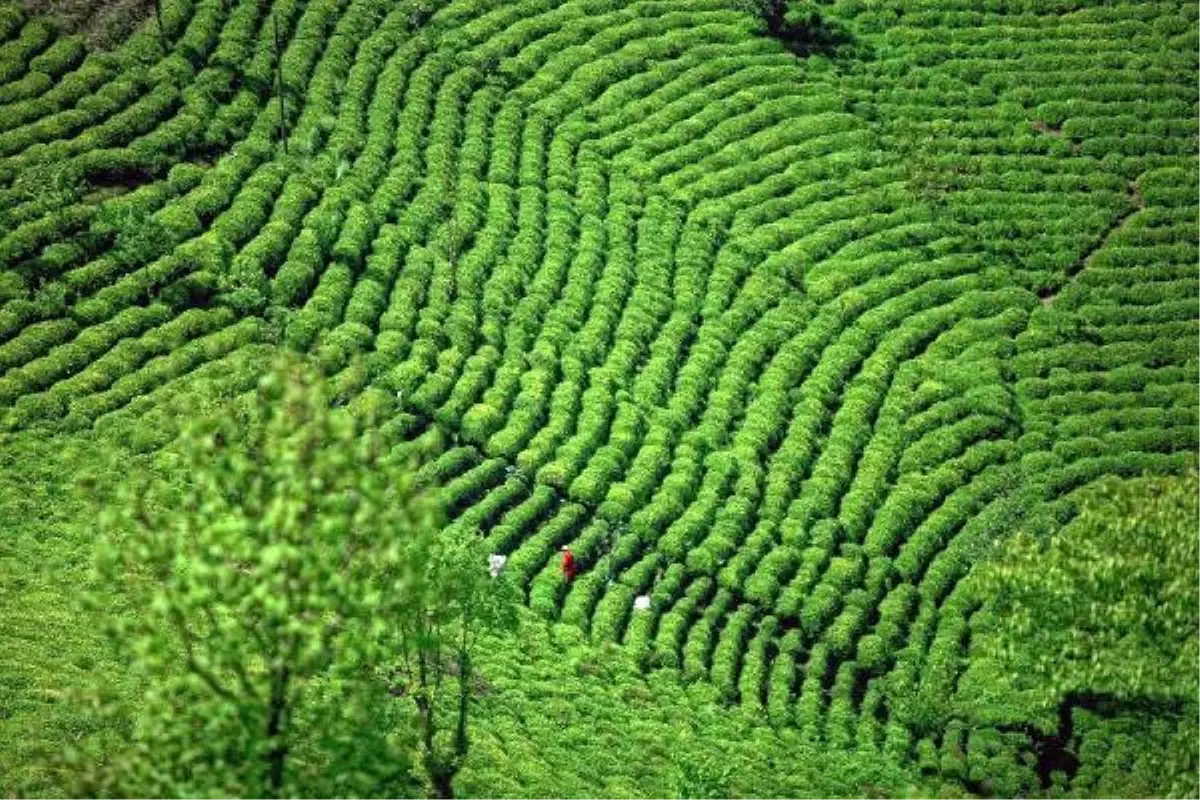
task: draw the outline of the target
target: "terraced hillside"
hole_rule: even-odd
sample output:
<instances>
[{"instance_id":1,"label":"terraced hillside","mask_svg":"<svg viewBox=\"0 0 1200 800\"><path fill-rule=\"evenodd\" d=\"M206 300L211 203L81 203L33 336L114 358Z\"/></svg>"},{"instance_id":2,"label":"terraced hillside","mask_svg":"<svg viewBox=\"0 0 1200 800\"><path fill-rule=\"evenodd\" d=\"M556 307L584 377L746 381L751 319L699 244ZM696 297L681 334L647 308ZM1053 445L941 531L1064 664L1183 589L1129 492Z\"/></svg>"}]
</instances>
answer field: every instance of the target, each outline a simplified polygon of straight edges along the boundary
<instances>
[{"instance_id":1,"label":"terraced hillside","mask_svg":"<svg viewBox=\"0 0 1200 800\"><path fill-rule=\"evenodd\" d=\"M1198 440L1197 9L1193 3L1050 0L838 0L818 7L846 41L800 55L727 0L465 0L434 5L357 0L172 0L164 5L165 51L153 22L112 53L95 53L13 6L0 7L0 404L4 429L88 429L148 449L169 438L165 404L248 390L274 347L312 351L334 379L340 403L378 423L395 444L427 453L427 474L445 483L456 525L477 529L523 581L533 611L626 646L645 668L667 666L712 683L722 696L818 742L908 757L943 745L981 598L965 578L996 541L1019 527L1050 533L1075 516L1078 491L1103 476L1172 475L1196 469ZM569 544L583 572L567 586L555 555Z\"/></svg>"}]
</instances>

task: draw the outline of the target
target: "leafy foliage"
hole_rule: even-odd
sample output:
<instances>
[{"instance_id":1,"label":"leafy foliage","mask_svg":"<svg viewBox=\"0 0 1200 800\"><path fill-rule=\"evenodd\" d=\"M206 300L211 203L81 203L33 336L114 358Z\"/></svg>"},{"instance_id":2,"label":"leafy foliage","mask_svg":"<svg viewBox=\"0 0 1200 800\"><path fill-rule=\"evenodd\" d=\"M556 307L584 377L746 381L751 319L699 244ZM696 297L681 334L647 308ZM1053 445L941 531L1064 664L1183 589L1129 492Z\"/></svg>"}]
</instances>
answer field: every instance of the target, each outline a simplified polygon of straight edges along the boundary
<instances>
[{"instance_id":1,"label":"leafy foliage","mask_svg":"<svg viewBox=\"0 0 1200 800\"><path fill-rule=\"evenodd\" d=\"M377 435L361 436L351 416L332 412L321 381L300 362L285 359L261 381L248 420L201 417L190 424L154 477L135 477L104 508L105 543L100 554L97 579L102 587L127 586L136 615L119 618L112 636L147 689L143 702L133 715L130 747L93 779L95 790L116 793L245 795L401 793L413 792L412 755L418 750L410 713L389 696L383 674L397 651L413 657L441 684L443 647L454 653L467 679L475 635L505 614L475 551L454 538L439 538L441 511L430 492L416 489L412 467L388 462ZM459 736L466 737L468 691L464 690Z\"/></svg>"},{"instance_id":2,"label":"leafy foliage","mask_svg":"<svg viewBox=\"0 0 1200 800\"><path fill-rule=\"evenodd\" d=\"M984 668L969 655L998 617L972 589L974 569L1014 530L1046 541L1077 514L1082 489L1101 478L1175 475L1195 470L1197 440L1195 9L1172 1L1094 3L1061 0L552 2L528 0L383 3L379 0L167 0L161 25L147 24L110 53L91 52L35 15L0 4L0 431L78 431L143 453L165 446L180 427L171 400L247 398L278 347L312 353L330 380L329 398L401 461L416 455L455 535L510 558L508 575L537 614L627 647L644 669L668 665L832 753L848 748L926 767L947 793L1025 793L1060 780L1077 794L1136 747L1087 748L1074 776L1025 764L1051 735L1053 702L1020 703L989 679L981 731L957 692ZM445 777L462 759L453 741L460 686L449 678L437 715L422 713L409 677L400 702L437 729L419 764ZM567 583L554 563L562 544L575 552L581 573ZM724 775L696 766L689 787L724 786Z\"/></svg>"},{"instance_id":3,"label":"leafy foliage","mask_svg":"<svg viewBox=\"0 0 1200 800\"><path fill-rule=\"evenodd\" d=\"M1004 632L996 641L1004 648L993 656L1002 659L1014 688L1035 687L1041 702L1052 704L1068 693L1092 692L1122 699L1194 701L1200 687L1194 666L1200 659L1200 573L1200 539L1196 535L1196 522L1200 517L1200 484L1194 476L1186 479L1104 482L1090 488L1077 517L1045 544L1025 533L1006 542L1000 562L985 573L979 591L991 598Z\"/></svg>"}]
</instances>

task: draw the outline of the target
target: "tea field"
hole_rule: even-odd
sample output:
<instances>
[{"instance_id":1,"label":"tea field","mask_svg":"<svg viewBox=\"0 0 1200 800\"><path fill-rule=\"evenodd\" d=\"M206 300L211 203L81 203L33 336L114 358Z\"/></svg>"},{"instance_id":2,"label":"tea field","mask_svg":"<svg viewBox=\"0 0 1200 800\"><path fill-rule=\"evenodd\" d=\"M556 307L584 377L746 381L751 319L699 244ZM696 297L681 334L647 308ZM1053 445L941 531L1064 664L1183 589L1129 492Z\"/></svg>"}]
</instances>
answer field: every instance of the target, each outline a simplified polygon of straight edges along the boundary
<instances>
[{"instance_id":1,"label":"tea field","mask_svg":"<svg viewBox=\"0 0 1200 800\"><path fill-rule=\"evenodd\" d=\"M1041 543L1098 537L1097 530L1172 531L1195 544L1200 355L1198 13L1195 3L1070 0L797 0L775 26L735 0L163 0L161 30L153 17L109 52L19 6L0 4L0 449L5 479L0 536L0 772L0 794L61 792L52 774L29 767L60 738L96 733L55 700L67 673L104 669L83 620L58 613L88 555L87 514L66 500L75 450L128 452L131 465L173 439L179 416L240 402L281 347L313 354L344 405L441 485L456 528L477 531L520 580L529 609L524 645L494 652L490 669L507 690L482 700L484 733L458 788L478 795L1197 794L1196 561L1179 561L1193 588L1139 572L1124 590L1182 604L1192 631L1162 655L1155 621L1126 620L1120 663L1167 658L1172 669L1054 681L1052 698L999 665L997 652L1036 646L1009 624L995 577L1015 534ZM697 754L738 765L714 777L653 746L690 721ZM617 752L644 716L638 752L601 772L561 764ZM567 544L580 575L564 582L557 555Z\"/></svg>"}]
</instances>

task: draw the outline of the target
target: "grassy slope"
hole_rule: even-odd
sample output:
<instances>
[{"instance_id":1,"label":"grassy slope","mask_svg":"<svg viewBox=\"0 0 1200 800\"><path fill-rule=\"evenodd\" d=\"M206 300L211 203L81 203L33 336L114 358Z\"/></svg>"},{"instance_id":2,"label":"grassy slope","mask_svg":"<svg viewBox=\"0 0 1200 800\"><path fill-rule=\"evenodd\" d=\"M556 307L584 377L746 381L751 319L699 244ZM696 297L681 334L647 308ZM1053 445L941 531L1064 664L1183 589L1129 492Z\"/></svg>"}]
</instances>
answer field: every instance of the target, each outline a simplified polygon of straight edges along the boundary
<instances>
[{"instance_id":1,"label":"grassy slope","mask_svg":"<svg viewBox=\"0 0 1200 800\"><path fill-rule=\"evenodd\" d=\"M4 645L0 652L0 795L61 792L55 778L47 774L43 765L60 750L62 744L90 731L86 711L68 698L69 689L85 679L120 679L110 671L105 645L93 621L80 616L75 607L75 590L85 578L90 552L86 516L80 502L71 499L70 487L75 466L94 460L99 446L85 439L43 438L37 434L6 437L0 447L0 518L3 522L0 538L0 630L4 630Z\"/></svg>"},{"instance_id":2,"label":"grassy slope","mask_svg":"<svg viewBox=\"0 0 1200 800\"><path fill-rule=\"evenodd\" d=\"M917 766L806 744L795 729L773 730L758 717L720 704L710 683L683 683L674 670L640 674L632 657L617 646L592 646L574 626L549 626L529 613L517 637L488 643L476 661L488 684L477 708L472 753L457 783L458 792L470 796L706 796L954 795L965 792L962 784L921 773ZM5 438L0 473L0 629L5 630L5 647L0 652L0 796L61 796L66 784L54 765L65 744L87 737L119 736L112 723L100 723L77 696L91 684L129 692L100 633L101 618L77 607L77 589L85 581L91 550L88 505L71 489L78 474L96 467L116 448L95 437L23 434ZM1139 738L1194 734L1167 721L1128 719L1098 720L1079 718L1082 745L1096 759L1080 788L1122 787L1121 774L1147 775L1147 749L1136 745ZM1099 763L1111 768L1112 775L1097 774ZM131 469L140 457L129 453Z\"/></svg>"},{"instance_id":3,"label":"grassy slope","mask_svg":"<svg viewBox=\"0 0 1200 800\"><path fill-rule=\"evenodd\" d=\"M930 794L910 765L889 763L870 756L805 745L794 729L774 730L738 708L722 707L709 683L683 684L675 671L662 670L643 677L627 654L614 646L602 649L586 644L577 628L561 625L551 629L531 618L522 628L517 641L482 657L480 666L496 691L482 699L473 752L456 786L467 796L560 796L607 797L636 796L771 796L794 797Z\"/></svg>"},{"instance_id":4,"label":"grassy slope","mask_svg":"<svg viewBox=\"0 0 1200 800\"><path fill-rule=\"evenodd\" d=\"M809 796L917 791L917 777L905 767L847 753L814 752L798 741L795 731L776 731L738 709L721 707L707 683L684 684L669 670L643 676L621 648L591 646L577 628L561 625L551 628L529 614L515 639L490 643L478 660L490 689L480 698L472 754L458 781L459 792L474 796L662 796L666 795ZM5 645L0 652L0 796L51 796L64 794L65 785L54 764L65 744L86 736L116 736L119 732L98 722L76 695L94 683L127 691L100 631L101 619L77 607L77 590L85 580L92 548L89 506L72 491L77 474L99 465L109 445L92 437L23 434L5 438L0 449L0 623Z\"/></svg>"},{"instance_id":5,"label":"grassy slope","mask_svg":"<svg viewBox=\"0 0 1200 800\"><path fill-rule=\"evenodd\" d=\"M484 666L497 691L485 698L475 754L462 777L461 790L475 794L650 794L701 793L814 794L900 791L913 780L903 770L846 758L842 764L823 752L818 759L788 738L778 739L737 711L718 710L704 685L682 689L668 672L645 681L635 676L624 656L580 646L569 629L559 629L552 642L542 628L530 627L516 649L495 649ZM69 699L69 690L88 679L120 684L98 636L96 620L76 614L71 607L89 553L88 510L67 495L74 473L109 444L101 440L45 439L29 434L0 442L0 629L5 637L0 652L0 794L62 792L58 778L44 767L67 741L96 731L86 711ZM878 60L864 70L863 90L889 137L924 143L914 163L923 170L953 173L958 155L950 140L983 135L944 126L944 110L916 113L897 77L908 55L904 47L881 46ZM1062 293L1062 301L1040 306L1030 326L1033 344L1076 336L1078 327L1105 308L1108 299L1097 290L1093 309L1088 280L1079 280ZM1029 426L1064 438L1055 442L1055 458L1086 460L1096 446L1094 422L1068 424L1061 409L1020 396ZM1143 216L1133 215L1110 236L1098 236L1109 222L1063 225L1069 242L1058 249L1067 262L1098 241L1107 249L1142 231ZM996 203L986 209L986 223L1027 222L1022 214L1058 219L1046 209L1074 209L1093 202L1103 207L1104 193L1071 189L1053 203L1041 202L1033 213L1017 203ZM1125 201L1124 183L1137 177L1142 166L1107 157L1079 167L1096 180L1113 164L1117 200ZM1046 231L1038 226L1016 246L1006 234L995 241L1019 255L1042 254ZM998 111L989 99L976 109L957 96L948 101L957 111L985 121ZM1016 141L1026 123L1025 112L1008 103L1021 119L996 133L997 147ZM135 436L158 437L154 426L127 415L120 430ZM899 20L875 32L882 46L890 33L903 45ZM1112 144L1083 138L1089 156ZM1014 81L1013 94L1049 89ZM1175 455L1193 456L1169 443L1151 445ZM894 123L931 118L914 132ZM1187 451L1193 449L1194 428L1182 429ZM1123 467L1141 468L1116 445ZM1147 392L1138 398L1154 412L1156 400ZM1098 259L1088 263L1089 276L1100 275ZM1190 385L1182 412L1195 406ZM1114 330L1115 341L1141 332ZM1115 35L1109 39L1123 48L1132 44ZM1188 224L1194 190L1186 194ZM869 13L866 4L840 3ZM1063 483L1074 487L1076 478L1067 473ZM1195 361L1186 362L1186 376L1193 374ZM949 71L937 62L925 70ZM1077 335L1100 336L1089 327ZM822 272L833 285L835 270ZM1020 182L1009 198L1022 195ZM908 23L920 32L922 21Z\"/></svg>"}]
</instances>

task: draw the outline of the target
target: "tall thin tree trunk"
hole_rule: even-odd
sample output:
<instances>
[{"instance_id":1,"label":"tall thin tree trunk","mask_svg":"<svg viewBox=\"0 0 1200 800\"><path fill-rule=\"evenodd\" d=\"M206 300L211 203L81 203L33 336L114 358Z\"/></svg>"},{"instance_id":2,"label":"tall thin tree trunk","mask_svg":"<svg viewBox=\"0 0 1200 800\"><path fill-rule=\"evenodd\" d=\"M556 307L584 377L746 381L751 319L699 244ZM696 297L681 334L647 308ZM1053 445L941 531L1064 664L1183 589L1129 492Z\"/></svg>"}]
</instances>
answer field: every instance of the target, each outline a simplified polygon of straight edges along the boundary
<instances>
[{"instance_id":1,"label":"tall thin tree trunk","mask_svg":"<svg viewBox=\"0 0 1200 800\"><path fill-rule=\"evenodd\" d=\"M431 784L434 796L438 798L453 798L451 783L452 774L447 773L436 751L436 711L430 692L431 678L429 672L428 653L421 652L417 658L418 684L415 700L418 710L423 748L423 763Z\"/></svg>"},{"instance_id":2,"label":"tall thin tree trunk","mask_svg":"<svg viewBox=\"0 0 1200 800\"><path fill-rule=\"evenodd\" d=\"M470 675L471 669L469 653L463 648L458 655L458 663L459 699L457 721L454 742L454 764L460 764L467 754L469 746L468 733L468 721L470 690Z\"/></svg>"},{"instance_id":3,"label":"tall thin tree trunk","mask_svg":"<svg viewBox=\"0 0 1200 800\"><path fill-rule=\"evenodd\" d=\"M787 0L769 0L766 11L766 20L769 31L774 35L778 35L784 28L785 17L787 10Z\"/></svg>"},{"instance_id":4,"label":"tall thin tree trunk","mask_svg":"<svg viewBox=\"0 0 1200 800\"><path fill-rule=\"evenodd\" d=\"M434 797L440 800L452 800L454 797L452 783L453 774L446 770L439 768L432 773L431 781Z\"/></svg>"},{"instance_id":5,"label":"tall thin tree trunk","mask_svg":"<svg viewBox=\"0 0 1200 800\"><path fill-rule=\"evenodd\" d=\"M269 743L268 758L268 786L271 797L277 798L282 797L283 790L284 771L288 750L286 743L283 737L287 720L287 689L290 678L290 669L284 666L274 674L271 685L271 694L268 715L267 734Z\"/></svg>"}]
</instances>

